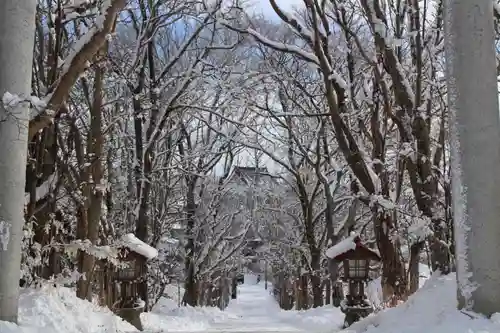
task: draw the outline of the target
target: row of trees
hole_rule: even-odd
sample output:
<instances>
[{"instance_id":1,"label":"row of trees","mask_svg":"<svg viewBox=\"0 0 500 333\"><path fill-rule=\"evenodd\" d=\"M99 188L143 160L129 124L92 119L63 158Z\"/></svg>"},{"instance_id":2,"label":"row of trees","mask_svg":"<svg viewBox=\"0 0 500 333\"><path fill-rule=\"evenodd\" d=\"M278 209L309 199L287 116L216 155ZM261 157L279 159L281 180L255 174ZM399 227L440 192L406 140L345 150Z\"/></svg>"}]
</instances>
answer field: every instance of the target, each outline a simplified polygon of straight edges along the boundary
<instances>
[{"instance_id":1,"label":"row of trees","mask_svg":"<svg viewBox=\"0 0 500 333\"><path fill-rule=\"evenodd\" d=\"M350 186L350 200L370 208L370 233L380 251L383 260L382 281L386 298L403 299L418 288L418 265L423 250L428 246L431 266L446 273L451 270L450 258L453 248L450 206L449 160L447 154L445 85L442 66L444 59L440 46L443 42L442 25L442 3L438 1L408 2L353 1L305 2L305 9L298 15L292 15L280 9L275 1L269 1L287 27L271 36L265 28L254 29L251 25L225 25L258 42L263 56L271 61L268 77L275 89L266 95L274 95L263 103L251 103L272 125L281 129L281 139L286 142L288 160L282 164L293 177L301 205L305 239L310 257L308 263L318 272L322 246L314 236L316 214L310 202L313 185L305 184L304 168L313 171L307 176L319 188L324 187L324 220L321 227L333 245L339 240L334 212L338 205L331 187L339 171L347 170ZM311 283L313 290L316 284L313 277ZM354 228L364 228L358 224Z\"/></svg>"},{"instance_id":2,"label":"row of trees","mask_svg":"<svg viewBox=\"0 0 500 333\"><path fill-rule=\"evenodd\" d=\"M26 159L26 175L20 175L21 163L0 173L4 184L18 190L4 187L3 195L16 202L2 201L0 235L12 225L11 243L1 237L0 267L16 263L15 257L22 253L21 278L28 285L44 279L73 276L75 271L88 277L96 270L96 260L108 256L102 246L113 246L122 234L133 232L141 240L168 253L148 265L149 286L146 282L138 291L150 309L174 274L185 284L184 304L205 305L206 289L240 268L250 229L266 247L261 256L285 285L297 285L296 307L322 306L325 300L323 285L337 281L339 269L325 258L324 251L352 231L360 232L381 253L384 300L401 301L417 289L421 260L446 273L453 269L453 251L448 126L443 46L443 4L441 0L406 1L400 0L304 0L304 5L294 13L283 11L275 0L268 0L280 21L249 15L239 2L187 0L117 0L95 1L37 0L35 26L4 34L34 36L30 93L12 84L10 71L0 83L6 120L15 108L29 102L31 115L23 137L28 139L28 156L19 153L22 140L3 157L11 163ZM264 160L273 176L271 181L246 183L243 193L260 202L251 206L233 200L242 190L232 182L232 170L248 152L261 156L248 163ZM13 283L18 277L15 267L9 266L10 276L0 279L0 319L13 320L17 313ZM91 278L77 280L77 296L91 300L96 290ZM21 233L14 229L23 202L25 206L22 251L17 248ZM12 139L15 122L1 122L2 143ZM19 55L14 52L5 66L16 69ZM23 8L17 1L4 1L1 8ZM11 178L22 184L26 177L25 199ZM162 247L180 240L180 246ZM9 297L3 296L4 290L13 290ZM33 41L26 37L24 48Z\"/></svg>"}]
</instances>

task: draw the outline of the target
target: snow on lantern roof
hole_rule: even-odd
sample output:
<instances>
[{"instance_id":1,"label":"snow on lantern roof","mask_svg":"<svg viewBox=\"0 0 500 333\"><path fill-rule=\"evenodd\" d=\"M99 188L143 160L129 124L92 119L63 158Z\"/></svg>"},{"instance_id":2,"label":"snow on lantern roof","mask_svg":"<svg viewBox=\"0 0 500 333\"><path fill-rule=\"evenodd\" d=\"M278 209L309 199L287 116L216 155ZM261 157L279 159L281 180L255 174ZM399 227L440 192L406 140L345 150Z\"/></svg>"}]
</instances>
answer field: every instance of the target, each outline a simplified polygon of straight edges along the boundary
<instances>
[{"instance_id":1,"label":"snow on lantern roof","mask_svg":"<svg viewBox=\"0 0 500 333\"><path fill-rule=\"evenodd\" d=\"M133 233L128 233L123 236L121 240L122 240L124 246L130 250L138 254L143 256L149 260L154 258L158 256L158 251L154 248L145 243L137 238Z\"/></svg>"},{"instance_id":2,"label":"snow on lantern roof","mask_svg":"<svg viewBox=\"0 0 500 333\"><path fill-rule=\"evenodd\" d=\"M340 261L348 259L354 255L355 257L361 256L373 260L380 260L380 257L378 253L370 249L361 243L361 240L358 234L352 233L350 236L331 247L326 251L326 256L332 259Z\"/></svg>"},{"instance_id":3,"label":"snow on lantern roof","mask_svg":"<svg viewBox=\"0 0 500 333\"><path fill-rule=\"evenodd\" d=\"M343 240L339 242L335 245L331 247L326 250L326 256L332 259L336 258L338 256L356 248L359 237L357 234L350 234L352 235Z\"/></svg>"}]
</instances>

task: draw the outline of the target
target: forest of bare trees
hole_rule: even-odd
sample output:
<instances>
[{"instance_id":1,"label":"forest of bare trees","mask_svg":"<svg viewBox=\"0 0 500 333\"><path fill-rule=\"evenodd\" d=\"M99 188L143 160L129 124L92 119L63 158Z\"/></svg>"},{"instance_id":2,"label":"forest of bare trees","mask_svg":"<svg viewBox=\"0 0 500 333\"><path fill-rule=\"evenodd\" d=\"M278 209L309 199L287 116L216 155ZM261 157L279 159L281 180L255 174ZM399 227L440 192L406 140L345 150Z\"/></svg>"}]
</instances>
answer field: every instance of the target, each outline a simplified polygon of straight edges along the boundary
<instances>
[{"instance_id":1,"label":"forest of bare trees","mask_svg":"<svg viewBox=\"0 0 500 333\"><path fill-rule=\"evenodd\" d=\"M447 105L443 35L443 0L306 0L295 11L283 10L275 0L270 0L276 19L254 14L244 2L215 0L37 0L30 96L3 95L4 109L28 102L30 107L20 285L33 287L44 281L74 285L80 299L107 298L97 282L100 261L112 259L123 235L130 233L161 252L158 258L139 264L146 277L136 290L148 311L157 302L168 282L179 281L184 285L183 305L219 305L226 294L224 281L234 279L249 258L243 254L251 239L261 242L256 257L265 262L283 308L306 309L332 303L341 269L325 256L325 250L356 231L383 258L379 269L385 306L396 305L418 289L420 263L446 274L455 271ZM264 167L271 180L234 184L235 167ZM248 204L248 196L260 204ZM0 89L8 89L0 79Z\"/></svg>"}]
</instances>

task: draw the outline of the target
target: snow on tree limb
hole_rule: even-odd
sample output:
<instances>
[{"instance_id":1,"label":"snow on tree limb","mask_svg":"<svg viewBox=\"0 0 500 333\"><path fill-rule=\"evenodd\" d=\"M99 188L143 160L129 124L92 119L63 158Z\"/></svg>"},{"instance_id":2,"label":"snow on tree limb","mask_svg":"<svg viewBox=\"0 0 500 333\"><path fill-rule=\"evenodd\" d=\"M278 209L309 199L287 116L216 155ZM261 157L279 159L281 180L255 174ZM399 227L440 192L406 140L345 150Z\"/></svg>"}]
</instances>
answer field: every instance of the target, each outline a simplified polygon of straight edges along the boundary
<instances>
[{"instance_id":1,"label":"snow on tree limb","mask_svg":"<svg viewBox=\"0 0 500 333\"><path fill-rule=\"evenodd\" d=\"M300 34L301 37L305 40L311 45L313 44L314 34L307 27L281 8L276 2L276 0L269 0L271 6L276 14L279 16L281 20L289 25Z\"/></svg>"},{"instance_id":2,"label":"snow on tree limb","mask_svg":"<svg viewBox=\"0 0 500 333\"><path fill-rule=\"evenodd\" d=\"M412 111L415 101L415 96L412 88L408 80L396 55L394 48L390 46L386 38L386 27L383 19L384 15L378 1L368 0L363 0L362 4L367 14L369 20L373 27L376 45L384 52L384 66L394 82L395 96L398 103L409 111Z\"/></svg>"},{"instance_id":3,"label":"snow on tree limb","mask_svg":"<svg viewBox=\"0 0 500 333\"><path fill-rule=\"evenodd\" d=\"M97 17L95 24L92 28L77 41L73 52L68 55L64 62L63 72L60 77L51 88L51 92L47 96L47 108L31 120L29 126L29 140L32 140L35 135L41 130L51 124L53 118L58 113L61 106L64 102L70 90L80 75L85 69L87 61L91 60L92 58L106 42L106 37L114 28L116 16L124 7L127 1L125 0L106 0L101 10L101 15Z\"/></svg>"},{"instance_id":4,"label":"snow on tree limb","mask_svg":"<svg viewBox=\"0 0 500 333\"><path fill-rule=\"evenodd\" d=\"M232 30L238 32L242 34L246 34L252 36L256 41L265 45L266 46L278 51L290 53L295 55L310 63L319 64L319 60L314 53L306 51L299 47L298 46L272 40L264 36L257 31L249 27L250 28L243 29L232 26L230 23L222 19L218 19L219 23Z\"/></svg>"}]
</instances>

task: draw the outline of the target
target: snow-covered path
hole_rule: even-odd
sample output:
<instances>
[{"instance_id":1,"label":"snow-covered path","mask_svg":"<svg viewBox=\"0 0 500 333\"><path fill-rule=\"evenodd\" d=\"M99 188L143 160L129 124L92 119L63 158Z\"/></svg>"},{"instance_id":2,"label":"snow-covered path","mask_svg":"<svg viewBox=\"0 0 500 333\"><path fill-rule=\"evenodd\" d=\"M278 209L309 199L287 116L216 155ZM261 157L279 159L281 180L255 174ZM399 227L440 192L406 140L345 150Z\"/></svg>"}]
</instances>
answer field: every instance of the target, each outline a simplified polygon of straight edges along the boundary
<instances>
[{"instance_id":1,"label":"snow-covered path","mask_svg":"<svg viewBox=\"0 0 500 333\"><path fill-rule=\"evenodd\" d=\"M233 332L292 332L303 331L282 317L285 311L282 311L267 290L263 287L264 283L252 285L246 284L239 286L239 291L238 298L230 303L228 307L225 311L229 314L229 319L214 324L214 331Z\"/></svg>"},{"instance_id":2,"label":"snow-covered path","mask_svg":"<svg viewBox=\"0 0 500 333\"><path fill-rule=\"evenodd\" d=\"M155 310L147 316L147 332L170 332L239 333L301 332L316 333L332 333L338 331L343 323L344 315L336 308L330 306L304 311L285 311L280 309L268 290L264 289L264 283L256 284L251 277L249 283L238 286L238 298L232 301L223 312L215 308L189 308L183 307L174 309L166 307Z\"/></svg>"}]
</instances>

